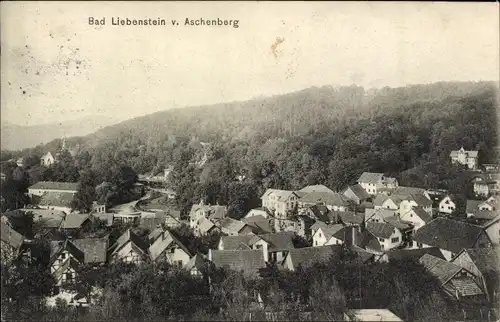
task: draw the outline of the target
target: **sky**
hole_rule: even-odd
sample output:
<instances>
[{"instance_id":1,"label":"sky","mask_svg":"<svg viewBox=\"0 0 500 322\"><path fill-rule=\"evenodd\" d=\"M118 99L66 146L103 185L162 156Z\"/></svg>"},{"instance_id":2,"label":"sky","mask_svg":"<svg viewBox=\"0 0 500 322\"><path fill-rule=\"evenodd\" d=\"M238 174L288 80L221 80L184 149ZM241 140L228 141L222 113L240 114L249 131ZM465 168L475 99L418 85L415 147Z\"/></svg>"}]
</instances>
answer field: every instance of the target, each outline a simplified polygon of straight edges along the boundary
<instances>
[{"instance_id":1,"label":"sky","mask_svg":"<svg viewBox=\"0 0 500 322\"><path fill-rule=\"evenodd\" d=\"M365 2L185 2L1 2L1 122L23 125L32 125L66 121L94 115L122 120L171 108L218 103L291 92L312 86L357 84L365 87L400 86L441 81L499 80L499 3ZM110 21L114 17L134 19L166 19L167 26L113 26ZM185 18L203 19L239 20L238 28L226 26L184 26ZM105 26L89 25L89 17L106 18ZM174 18L180 25L171 26Z\"/></svg>"}]
</instances>

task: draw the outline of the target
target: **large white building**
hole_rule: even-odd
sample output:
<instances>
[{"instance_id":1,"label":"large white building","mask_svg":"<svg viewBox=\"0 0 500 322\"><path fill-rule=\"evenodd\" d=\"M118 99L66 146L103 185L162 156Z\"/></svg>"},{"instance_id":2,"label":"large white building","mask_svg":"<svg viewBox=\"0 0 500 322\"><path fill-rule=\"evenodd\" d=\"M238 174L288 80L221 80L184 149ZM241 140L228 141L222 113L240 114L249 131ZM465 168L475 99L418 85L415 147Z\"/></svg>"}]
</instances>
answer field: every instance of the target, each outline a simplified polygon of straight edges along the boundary
<instances>
[{"instance_id":1,"label":"large white building","mask_svg":"<svg viewBox=\"0 0 500 322\"><path fill-rule=\"evenodd\" d=\"M460 164L465 165L470 169L474 170L478 168L478 151L466 151L462 146L460 150L454 150L450 152L450 156L452 163L456 163Z\"/></svg>"}]
</instances>

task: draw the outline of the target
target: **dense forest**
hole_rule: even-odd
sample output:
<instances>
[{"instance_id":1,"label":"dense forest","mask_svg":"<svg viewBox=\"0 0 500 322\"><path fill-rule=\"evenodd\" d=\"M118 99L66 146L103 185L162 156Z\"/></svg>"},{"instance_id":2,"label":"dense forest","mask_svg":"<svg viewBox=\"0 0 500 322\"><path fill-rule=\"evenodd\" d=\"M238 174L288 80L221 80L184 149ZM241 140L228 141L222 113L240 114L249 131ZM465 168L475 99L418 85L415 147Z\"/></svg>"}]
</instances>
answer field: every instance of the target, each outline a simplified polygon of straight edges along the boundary
<instances>
[{"instance_id":1,"label":"dense forest","mask_svg":"<svg viewBox=\"0 0 500 322\"><path fill-rule=\"evenodd\" d=\"M76 168L76 177L72 169L64 175L58 175L60 180L76 181L83 175L85 184L104 189L111 183L115 188L100 193L110 205L127 199L129 187L138 174L158 174L168 165L174 166L170 184L178 193L177 204L184 215L193 203L203 199L207 202L229 205L231 214L237 218L252 207L260 205L259 197L266 188L298 189L308 184L324 184L335 190L339 190L354 182L363 171L383 172L397 177L402 185L433 188L443 188L464 196L471 195L465 168L450 165L449 152L462 146L466 149L480 149L480 162L496 162L498 101L498 84L490 82L473 82L469 83L440 83L365 91L362 87L355 86L334 88L329 86L310 88L289 94L241 102L169 110L141 117L105 128L87 137L67 139L68 144L78 151L71 166ZM2 159L16 156L33 157L60 146L60 139L46 145L17 152L2 152ZM32 178L38 170L24 167L28 174L17 174L17 178ZM209 159L202 168L193 164L204 155ZM96 196L80 196L84 200L90 200ZM84 186L82 192L91 190ZM51 178L49 173L42 178Z\"/></svg>"}]
</instances>

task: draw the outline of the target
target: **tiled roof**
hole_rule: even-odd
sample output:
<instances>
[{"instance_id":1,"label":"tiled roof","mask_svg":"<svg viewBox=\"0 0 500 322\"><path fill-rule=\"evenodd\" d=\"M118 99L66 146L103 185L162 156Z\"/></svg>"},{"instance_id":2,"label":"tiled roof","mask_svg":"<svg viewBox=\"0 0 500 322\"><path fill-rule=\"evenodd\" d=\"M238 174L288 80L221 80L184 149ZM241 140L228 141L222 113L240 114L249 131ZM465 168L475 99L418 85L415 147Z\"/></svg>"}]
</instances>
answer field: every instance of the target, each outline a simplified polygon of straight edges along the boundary
<instances>
[{"instance_id":1,"label":"tiled roof","mask_svg":"<svg viewBox=\"0 0 500 322\"><path fill-rule=\"evenodd\" d=\"M196 212L199 211L203 211L210 220L214 221L222 219L226 217L227 211L227 207L225 206L215 205L193 204L189 216L193 217Z\"/></svg>"},{"instance_id":2,"label":"tiled roof","mask_svg":"<svg viewBox=\"0 0 500 322\"><path fill-rule=\"evenodd\" d=\"M272 228L269 222L264 216L260 215L255 215L257 216L253 216L246 218L244 218L241 220L251 227L254 233L272 233Z\"/></svg>"},{"instance_id":3,"label":"tiled roof","mask_svg":"<svg viewBox=\"0 0 500 322\"><path fill-rule=\"evenodd\" d=\"M418 193L414 193L409 196L409 199L414 201L420 206L425 207L432 206L432 200L428 199L425 195Z\"/></svg>"},{"instance_id":4,"label":"tiled roof","mask_svg":"<svg viewBox=\"0 0 500 322\"><path fill-rule=\"evenodd\" d=\"M75 239L71 241L74 245L84 253L84 259L85 263L102 263L106 262L106 252L109 245L109 240L106 238L86 238L84 239Z\"/></svg>"},{"instance_id":5,"label":"tiled roof","mask_svg":"<svg viewBox=\"0 0 500 322\"><path fill-rule=\"evenodd\" d=\"M478 151L476 150L452 150L450 153L450 157L457 157L460 152L464 153L466 156L467 157L477 157L478 155Z\"/></svg>"},{"instance_id":6,"label":"tiled roof","mask_svg":"<svg viewBox=\"0 0 500 322\"><path fill-rule=\"evenodd\" d=\"M409 222L408 222L401 220L399 216L392 216L390 217L386 217L384 220L384 222L400 230L401 231L409 230L413 229L413 225Z\"/></svg>"},{"instance_id":7,"label":"tiled roof","mask_svg":"<svg viewBox=\"0 0 500 322\"><path fill-rule=\"evenodd\" d=\"M365 220L367 220L374 216L375 214L384 218L395 216L397 211L395 210L387 209L383 208L375 209L366 208L365 211Z\"/></svg>"},{"instance_id":8,"label":"tiled roof","mask_svg":"<svg viewBox=\"0 0 500 322\"><path fill-rule=\"evenodd\" d=\"M186 265L185 268L186 270L190 270L194 268L198 269L198 271L204 271L205 267L205 266L207 263L207 259L205 258L200 254L196 254L196 255L192 257Z\"/></svg>"},{"instance_id":9,"label":"tiled roof","mask_svg":"<svg viewBox=\"0 0 500 322\"><path fill-rule=\"evenodd\" d=\"M83 223L88 220L89 220L89 214L67 214L62 222L60 227L64 229L75 229L80 228Z\"/></svg>"},{"instance_id":10,"label":"tiled roof","mask_svg":"<svg viewBox=\"0 0 500 322\"><path fill-rule=\"evenodd\" d=\"M327 218L326 216L329 211L329 210L326 206L322 205L311 205L313 206L309 206L308 208L312 213L317 220L326 220Z\"/></svg>"},{"instance_id":11,"label":"tiled roof","mask_svg":"<svg viewBox=\"0 0 500 322\"><path fill-rule=\"evenodd\" d=\"M25 212L32 212L34 215L33 219L37 226L45 228L59 228L64 219L66 215L64 212L55 210L37 209L26 209Z\"/></svg>"},{"instance_id":12,"label":"tiled roof","mask_svg":"<svg viewBox=\"0 0 500 322\"><path fill-rule=\"evenodd\" d=\"M33 198L35 203L40 206L66 207L71 208L71 203L74 197L74 194L70 192L53 192L49 191L40 196L34 196Z\"/></svg>"},{"instance_id":13,"label":"tiled roof","mask_svg":"<svg viewBox=\"0 0 500 322\"><path fill-rule=\"evenodd\" d=\"M174 234L168 231L164 231L162 235L154 241L152 245L149 248L149 253L152 260L156 260L161 254L163 254L166 249L170 247L170 245L174 244L181 248L188 256L192 256L190 252L184 244L178 240Z\"/></svg>"},{"instance_id":14,"label":"tiled roof","mask_svg":"<svg viewBox=\"0 0 500 322\"><path fill-rule=\"evenodd\" d=\"M347 189L350 189L353 193L355 195L361 200L367 199L370 198L370 195L366 192L367 191L358 184L356 184L348 187Z\"/></svg>"},{"instance_id":15,"label":"tiled roof","mask_svg":"<svg viewBox=\"0 0 500 322\"><path fill-rule=\"evenodd\" d=\"M67 240L53 241L50 242L50 263L54 262L61 251L65 250L69 252L78 262L83 263L85 262L85 253L80 249L70 240L66 239Z\"/></svg>"},{"instance_id":16,"label":"tiled roof","mask_svg":"<svg viewBox=\"0 0 500 322\"><path fill-rule=\"evenodd\" d=\"M207 233L216 225L209 219L205 219L207 218L203 217L199 220L198 225L198 227L201 232L203 233Z\"/></svg>"},{"instance_id":17,"label":"tiled roof","mask_svg":"<svg viewBox=\"0 0 500 322\"><path fill-rule=\"evenodd\" d=\"M330 240L333 235L344 227L340 224L334 224L332 225L326 225L320 228L323 233L324 234L327 241ZM319 231L319 228L318 229Z\"/></svg>"},{"instance_id":18,"label":"tiled roof","mask_svg":"<svg viewBox=\"0 0 500 322\"><path fill-rule=\"evenodd\" d=\"M277 201L284 201L286 200L296 192L287 190L272 189L267 189L263 196L260 198L263 199L268 198L271 194L275 196L277 199Z\"/></svg>"},{"instance_id":19,"label":"tiled roof","mask_svg":"<svg viewBox=\"0 0 500 322\"><path fill-rule=\"evenodd\" d=\"M480 227L463 222L444 218L437 218L417 230L413 238L416 241L426 245L438 247L452 252L457 253L466 248L473 248L478 238L482 231L481 227Z\"/></svg>"},{"instance_id":20,"label":"tiled roof","mask_svg":"<svg viewBox=\"0 0 500 322\"><path fill-rule=\"evenodd\" d=\"M348 224L360 225L364 222L365 217L363 213L359 213L348 211L344 212L338 212L338 215L340 219L343 223Z\"/></svg>"},{"instance_id":21,"label":"tiled roof","mask_svg":"<svg viewBox=\"0 0 500 322\"><path fill-rule=\"evenodd\" d=\"M476 212L481 204L485 202L481 200L467 200L466 207L466 213L471 213L471 214Z\"/></svg>"},{"instance_id":22,"label":"tiled roof","mask_svg":"<svg viewBox=\"0 0 500 322\"><path fill-rule=\"evenodd\" d=\"M240 236L221 236L221 240L223 244L224 250L235 250L239 248L241 243L242 244L248 245L253 238L255 236L249 235L242 235Z\"/></svg>"},{"instance_id":23,"label":"tiled roof","mask_svg":"<svg viewBox=\"0 0 500 322\"><path fill-rule=\"evenodd\" d=\"M438 278L441 284L444 284L450 280L450 279L463 269L459 266L445 260L446 259L439 258L429 254L424 254L419 260L420 263L433 275Z\"/></svg>"},{"instance_id":24,"label":"tiled roof","mask_svg":"<svg viewBox=\"0 0 500 322\"><path fill-rule=\"evenodd\" d=\"M17 250L19 250L19 249L23 243L24 239L24 237L19 233L13 229L7 224L2 221L0 224L1 226L1 240Z\"/></svg>"},{"instance_id":25,"label":"tiled roof","mask_svg":"<svg viewBox=\"0 0 500 322\"><path fill-rule=\"evenodd\" d=\"M415 207L412 209L416 215L420 217L425 223L432 221L432 216L425 211L422 207L418 206L419 207Z\"/></svg>"},{"instance_id":26,"label":"tiled roof","mask_svg":"<svg viewBox=\"0 0 500 322\"><path fill-rule=\"evenodd\" d=\"M271 251L277 251L294 249L293 238L295 234L292 232L282 232L278 233L265 234L258 236L269 243L268 250Z\"/></svg>"},{"instance_id":27,"label":"tiled roof","mask_svg":"<svg viewBox=\"0 0 500 322\"><path fill-rule=\"evenodd\" d=\"M223 268L228 268L232 270L238 271L242 271L245 275L250 276L254 276L259 274L259 270L266 267L262 250L210 250L210 258L216 267Z\"/></svg>"},{"instance_id":28,"label":"tiled roof","mask_svg":"<svg viewBox=\"0 0 500 322\"><path fill-rule=\"evenodd\" d=\"M325 222L321 221L316 221L310 228L312 232L315 232L318 228L322 228L327 227L327 224Z\"/></svg>"},{"instance_id":29,"label":"tiled roof","mask_svg":"<svg viewBox=\"0 0 500 322\"><path fill-rule=\"evenodd\" d=\"M314 191L319 192L324 192L333 193L334 191L327 187L323 185L310 185L305 187L298 191L305 193L309 193Z\"/></svg>"},{"instance_id":30,"label":"tiled roof","mask_svg":"<svg viewBox=\"0 0 500 322\"><path fill-rule=\"evenodd\" d=\"M500 272L500 246L494 246L496 247L482 248L475 248L465 249L465 250L479 270L484 274L486 272Z\"/></svg>"},{"instance_id":31,"label":"tiled roof","mask_svg":"<svg viewBox=\"0 0 500 322\"><path fill-rule=\"evenodd\" d=\"M414 195L423 195L426 191L427 190L423 188L413 187L401 186L399 186L395 188L390 190L390 194L393 195L407 196Z\"/></svg>"},{"instance_id":32,"label":"tiled roof","mask_svg":"<svg viewBox=\"0 0 500 322\"><path fill-rule=\"evenodd\" d=\"M148 239L150 243L154 242L156 239L162 235L164 231L163 228L159 227L155 227L148 235Z\"/></svg>"},{"instance_id":33,"label":"tiled roof","mask_svg":"<svg viewBox=\"0 0 500 322\"><path fill-rule=\"evenodd\" d=\"M332 259L336 256L339 256L342 251L342 245L327 245L329 246L311 247L299 248L290 250L287 256L291 260L294 269L300 266L304 268L309 267L318 262L327 262ZM287 261L285 260L283 264Z\"/></svg>"},{"instance_id":34,"label":"tiled roof","mask_svg":"<svg viewBox=\"0 0 500 322\"><path fill-rule=\"evenodd\" d=\"M360 183L370 183L374 184L379 183L384 175L383 173L378 173L364 172L359 178L357 182Z\"/></svg>"},{"instance_id":35,"label":"tiled roof","mask_svg":"<svg viewBox=\"0 0 500 322\"><path fill-rule=\"evenodd\" d=\"M377 222L370 221L366 223L366 229L373 235L378 238L382 238L386 239L390 237L392 235L395 228L391 225L390 224Z\"/></svg>"},{"instance_id":36,"label":"tiled roof","mask_svg":"<svg viewBox=\"0 0 500 322\"><path fill-rule=\"evenodd\" d=\"M479 287L475 281L470 277L462 277L456 278L452 280L444 287L450 289L454 293L455 289L462 297L471 296L484 295L483 291Z\"/></svg>"},{"instance_id":37,"label":"tiled roof","mask_svg":"<svg viewBox=\"0 0 500 322\"><path fill-rule=\"evenodd\" d=\"M129 229L127 229L117 240L110 248L113 254L117 252L125 245L130 241L133 244L143 253L147 253L148 247L147 243Z\"/></svg>"},{"instance_id":38,"label":"tiled roof","mask_svg":"<svg viewBox=\"0 0 500 322\"><path fill-rule=\"evenodd\" d=\"M78 187L78 183L62 182L40 181L29 187L29 189L38 189L43 190L41 189L50 190L64 190L76 192Z\"/></svg>"},{"instance_id":39,"label":"tiled roof","mask_svg":"<svg viewBox=\"0 0 500 322\"><path fill-rule=\"evenodd\" d=\"M314 191L307 194L300 198L300 202L305 203L315 204L319 204L335 206L347 206L347 198L342 195L338 193L332 192L328 192Z\"/></svg>"},{"instance_id":40,"label":"tiled roof","mask_svg":"<svg viewBox=\"0 0 500 322\"><path fill-rule=\"evenodd\" d=\"M347 227L343 227L332 235L337 239L342 240L345 244L350 245L352 244L353 236L356 242L356 243L360 243L363 239L363 234L359 231L357 227L349 226L345 226Z\"/></svg>"},{"instance_id":41,"label":"tiled roof","mask_svg":"<svg viewBox=\"0 0 500 322\"><path fill-rule=\"evenodd\" d=\"M426 247L428 248L412 249L393 249L387 252L386 253L388 259L391 260L393 259L396 260L412 259L419 260L423 255L428 254L438 258L444 259L443 255L439 248L435 247Z\"/></svg>"},{"instance_id":42,"label":"tiled roof","mask_svg":"<svg viewBox=\"0 0 500 322\"><path fill-rule=\"evenodd\" d=\"M155 230L158 226L161 226L164 222L165 224L165 219L163 218L154 217L144 218L144 217L140 219L140 227L143 228L151 230Z\"/></svg>"},{"instance_id":43,"label":"tiled roof","mask_svg":"<svg viewBox=\"0 0 500 322\"><path fill-rule=\"evenodd\" d=\"M220 223L221 228L224 229L228 230L232 232L239 233L246 225L246 223L242 221L233 219L231 218L227 217L223 219L222 219Z\"/></svg>"}]
</instances>

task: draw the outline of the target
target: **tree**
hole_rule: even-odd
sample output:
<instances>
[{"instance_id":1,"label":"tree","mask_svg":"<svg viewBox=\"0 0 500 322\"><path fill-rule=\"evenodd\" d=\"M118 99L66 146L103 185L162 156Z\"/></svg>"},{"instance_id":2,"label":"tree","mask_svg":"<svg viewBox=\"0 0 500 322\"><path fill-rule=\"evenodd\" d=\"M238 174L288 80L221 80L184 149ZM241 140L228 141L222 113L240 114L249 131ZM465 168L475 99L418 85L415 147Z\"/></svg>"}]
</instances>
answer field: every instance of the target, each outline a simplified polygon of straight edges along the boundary
<instances>
[{"instance_id":1,"label":"tree","mask_svg":"<svg viewBox=\"0 0 500 322\"><path fill-rule=\"evenodd\" d=\"M89 169L82 172L80 180L78 184L77 192L74 197L71 204L72 208L78 210L82 212L90 212L92 207L92 203L96 200L96 190L95 190L97 179L94 174L92 170Z\"/></svg>"}]
</instances>

